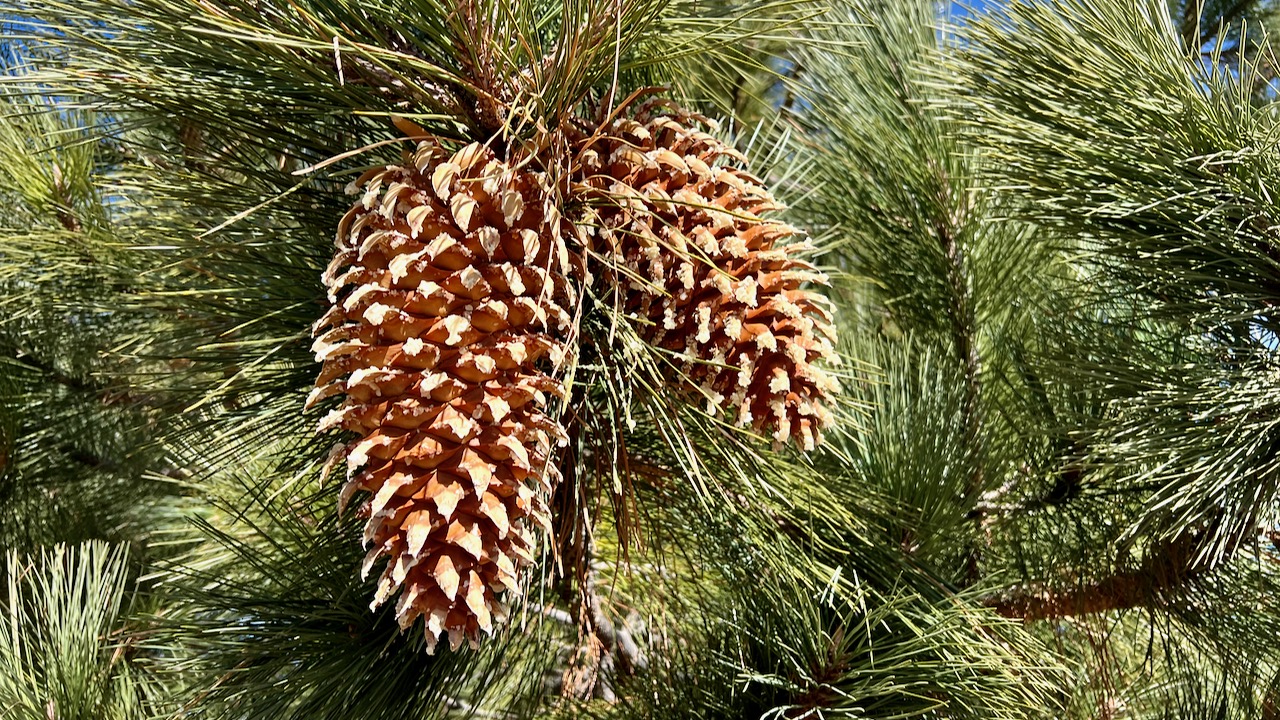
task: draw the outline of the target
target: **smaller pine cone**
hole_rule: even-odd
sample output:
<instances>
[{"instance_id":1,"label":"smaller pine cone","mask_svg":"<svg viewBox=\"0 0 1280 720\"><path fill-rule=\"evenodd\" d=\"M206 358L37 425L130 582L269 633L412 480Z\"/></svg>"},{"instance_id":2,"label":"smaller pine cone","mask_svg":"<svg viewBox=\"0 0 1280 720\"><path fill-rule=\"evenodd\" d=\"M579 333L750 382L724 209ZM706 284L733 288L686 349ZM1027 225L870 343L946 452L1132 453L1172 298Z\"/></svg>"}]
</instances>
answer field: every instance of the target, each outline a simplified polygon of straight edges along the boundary
<instances>
[{"instance_id":1,"label":"smaller pine cone","mask_svg":"<svg viewBox=\"0 0 1280 720\"><path fill-rule=\"evenodd\" d=\"M763 216L780 208L762 182L742 168L744 158L736 150L690 125L706 120L688 113L658 114L643 109L633 118L620 118L580 144L575 175L591 209L588 232L599 252L608 253L632 273L619 273L627 309L641 320L641 335L652 344L680 354L683 373L706 400L709 412L728 411L735 423L771 435L778 444L794 439L806 450L814 448L831 416L823 403L837 383L815 364L833 358L834 331L826 298L802 288L807 283L827 284L827 277L796 256L813 248L807 243L777 244L799 233L795 228Z\"/></svg>"},{"instance_id":2,"label":"smaller pine cone","mask_svg":"<svg viewBox=\"0 0 1280 720\"><path fill-rule=\"evenodd\" d=\"M500 161L487 149L475 143L449 156L431 142L422 142L405 164L368 171L348 189L362 196L338 224L337 255L323 277L333 307L317 324L314 350L324 366L308 404L338 393L346 400L321 421L320 430L339 427L360 437L339 450L349 469L341 503L360 490L370 493L360 512L367 516L365 574L382 556L388 559L372 604L375 608L400 590L396 613L402 629L424 617L429 651L444 632L455 650L465 637L475 647L480 631L490 632L505 616L504 593L521 594L521 572L535 560L536 528L549 529L548 498L559 475L548 457L565 432L547 413L551 398L563 398L564 388L554 375L564 362L575 294L567 279L570 260L561 232L568 226L552 205L545 176Z\"/></svg>"}]
</instances>

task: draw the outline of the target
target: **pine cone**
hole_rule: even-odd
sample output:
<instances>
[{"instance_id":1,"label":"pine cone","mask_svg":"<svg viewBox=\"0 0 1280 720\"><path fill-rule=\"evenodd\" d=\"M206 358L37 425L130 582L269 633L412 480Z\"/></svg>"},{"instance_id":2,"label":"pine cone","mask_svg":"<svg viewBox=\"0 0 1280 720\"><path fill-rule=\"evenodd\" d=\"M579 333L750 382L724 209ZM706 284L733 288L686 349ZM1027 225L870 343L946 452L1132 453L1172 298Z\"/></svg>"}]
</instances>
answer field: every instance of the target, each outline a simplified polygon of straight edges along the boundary
<instances>
[{"instance_id":1,"label":"pine cone","mask_svg":"<svg viewBox=\"0 0 1280 720\"><path fill-rule=\"evenodd\" d=\"M360 512L367 517L365 574L384 555L388 559L371 606L376 607L400 590L396 614L402 629L424 616L429 651L444 631L455 649L465 637L474 646L481 630L488 632L505 617L504 592L521 593L521 572L533 562L537 538L534 526L550 529L547 500L560 474L548 458L565 432L548 413L552 398L563 398L564 388L555 375L566 359L575 293L568 281L570 258L561 234L569 227L554 207L545 176L498 160L489 149L474 143L449 156L432 142L422 142L404 165L370 170L348 188L363 196L338 224L337 255L324 275L332 308L317 324L314 349L323 366L308 406L330 395L345 394L345 401L320 422L321 431L337 426L361 436L341 449L349 471L341 502L360 490L370 493Z\"/></svg>"},{"instance_id":2,"label":"pine cone","mask_svg":"<svg viewBox=\"0 0 1280 720\"><path fill-rule=\"evenodd\" d=\"M595 216L588 221L597 251L610 254L634 275L618 274L628 311L640 319L641 335L651 344L682 354L681 370L707 403L709 412L728 411L734 423L770 434L780 444L794 437L805 450L812 449L831 418L823 403L837 384L814 363L832 358L834 333L825 297L801 288L807 283L826 284L826 277L796 256L813 248L807 243L777 244L799 232L791 226L762 216L780 208L762 182L742 168L745 159L736 150L690 125L706 120L688 113L660 114L643 109L633 118L621 118L580 143L574 177Z\"/></svg>"}]
</instances>

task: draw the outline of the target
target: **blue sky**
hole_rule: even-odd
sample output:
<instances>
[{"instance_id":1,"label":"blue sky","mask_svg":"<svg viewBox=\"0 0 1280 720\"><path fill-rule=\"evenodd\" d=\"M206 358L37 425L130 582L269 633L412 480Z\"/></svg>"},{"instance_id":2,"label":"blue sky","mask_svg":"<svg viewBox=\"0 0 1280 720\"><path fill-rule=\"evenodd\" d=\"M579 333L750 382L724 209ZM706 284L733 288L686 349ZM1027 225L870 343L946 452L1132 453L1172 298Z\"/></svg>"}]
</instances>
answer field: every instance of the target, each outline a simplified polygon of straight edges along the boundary
<instances>
[{"instance_id":1,"label":"blue sky","mask_svg":"<svg viewBox=\"0 0 1280 720\"><path fill-rule=\"evenodd\" d=\"M953 1L950 2L950 10L953 17L962 17L967 14L976 12L978 13L983 12L988 7L999 4L1000 0L969 0L962 2Z\"/></svg>"}]
</instances>

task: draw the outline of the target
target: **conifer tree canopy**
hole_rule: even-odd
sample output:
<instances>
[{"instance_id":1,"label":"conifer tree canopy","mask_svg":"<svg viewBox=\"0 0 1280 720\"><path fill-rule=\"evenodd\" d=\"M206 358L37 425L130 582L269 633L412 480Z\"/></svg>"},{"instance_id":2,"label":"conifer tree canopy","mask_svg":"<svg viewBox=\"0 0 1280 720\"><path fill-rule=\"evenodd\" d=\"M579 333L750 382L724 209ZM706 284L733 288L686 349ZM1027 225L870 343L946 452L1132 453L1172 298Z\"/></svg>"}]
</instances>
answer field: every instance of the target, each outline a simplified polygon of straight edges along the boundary
<instances>
[{"instance_id":1,"label":"conifer tree canopy","mask_svg":"<svg viewBox=\"0 0 1280 720\"><path fill-rule=\"evenodd\" d=\"M0 0L0 578L0 717L24 720L554 718L1266 719L1280 716L1280 317L1280 150L1271 0L991 0L969 8L924 0L461 0Z\"/></svg>"}]
</instances>

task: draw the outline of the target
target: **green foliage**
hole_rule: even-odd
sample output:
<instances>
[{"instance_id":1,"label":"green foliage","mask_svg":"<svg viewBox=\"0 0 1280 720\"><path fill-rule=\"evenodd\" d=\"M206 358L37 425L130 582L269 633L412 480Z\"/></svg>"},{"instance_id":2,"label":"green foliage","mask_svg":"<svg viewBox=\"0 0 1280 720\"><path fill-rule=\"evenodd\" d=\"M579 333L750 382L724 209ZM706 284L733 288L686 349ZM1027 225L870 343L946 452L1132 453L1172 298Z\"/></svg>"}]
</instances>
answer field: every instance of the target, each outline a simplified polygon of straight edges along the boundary
<instances>
[{"instance_id":1,"label":"green foliage","mask_svg":"<svg viewBox=\"0 0 1280 720\"><path fill-rule=\"evenodd\" d=\"M437 718L448 710L482 705L494 694L493 704L504 708L528 692L523 684L540 681L539 667L549 659L535 653L536 643L511 651L507 638L496 638L479 651L426 653L420 629L401 635L391 608L369 611L374 582L363 579L358 525L351 516L336 518L327 505L310 512L302 492L315 491L315 478L290 477L277 468L263 467L244 471L225 483L228 494L194 525L201 540L171 561L164 576L169 592L182 602L157 621L154 633L162 643L183 646L185 655L166 670L191 684L186 691L200 702L188 710L201 718ZM261 485L265 476L280 481L269 495Z\"/></svg>"},{"instance_id":2,"label":"green foliage","mask_svg":"<svg viewBox=\"0 0 1280 720\"><path fill-rule=\"evenodd\" d=\"M0 5L30 66L10 71L0 102L0 541L9 549L0 654L0 715L24 718L295 718L542 717L651 718L1258 718L1276 712L1275 522L1280 474L1275 390L1278 185L1273 59L1260 29L1271 3L1017 0L943 28L932 1L845 0L821 7L805 2L361 1L28 0ZM359 525L322 469L335 439L313 436L317 413L301 411L316 372L308 336L326 301L317 279L331 258L333 227L351 202L342 189L357 173L400 157L394 114L445 140L536 144L554 158L572 117L608 113L648 85L717 112L824 249L842 341L834 424L817 453L773 451L666 390L677 364L644 342L610 293L592 288L581 310L582 350L570 379L576 432L565 452L556 533L511 623L479 648L427 655L418 630L400 634L388 609L369 611Z\"/></svg>"},{"instance_id":3,"label":"green foliage","mask_svg":"<svg viewBox=\"0 0 1280 720\"><path fill-rule=\"evenodd\" d=\"M125 548L93 542L75 546L58 545L27 557L10 551L4 558L6 582L0 624L0 704L5 716L22 720L45 720L52 717L74 720L141 720L161 709L162 688L133 661L138 652L124 633L124 616L134 595Z\"/></svg>"},{"instance_id":4,"label":"green foliage","mask_svg":"<svg viewBox=\"0 0 1280 720\"><path fill-rule=\"evenodd\" d=\"M715 523L703 513L679 516L701 540L698 567L705 568L700 585L720 590L694 597L698 610L682 608L678 633L649 672L626 682L619 705L575 707L575 712L598 718L677 718L898 717L1021 718L1051 711L1053 681L1060 668L1037 665L1040 642L1018 627L941 590L937 580L920 571L900 571L889 589L876 589L876 580L864 580L863 569L876 573L892 562L877 543L841 552L842 568L825 564L825 553L780 538L764 546L756 541L765 528L750 526L751 516ZM848 506L857 487L855 479L831 477L832 500Z\"/></svg>"},{"instance_id":5,"label":"green foliage","mask_svg":"<svg viewBox=\"0 0 1280 720\"><path fill-rule=\"evenodd\" d=\"M1151 491L1127 536L1130 543L1143 536L1175 537L1188 531L1205 534L1200 552L1209 565L1255 534L1276 495L1275 421L1268 390L1275 334L1270 308L1276 267L1269 218L1276 214L1267 191L1278 170L1272 113L1250 103L1249 64L1239 69L1244 78L1185 57L1162 10L1154 5L1136 9L1063 3L1055 7L1011 7L1006 24L976 23L973 48L964 57L974 131L999 159L1000 182L1015 183L1027 204L1018 213L1080 242L1084 267L1111 298L1128 293L1123 305L1086 306L1094 321L1107 324L1099 332L1123 338L1123 345L1110 342L1074 372L1096 377L1077 384L1111 399L1102 417L1084 420L1093 462L1110 468L1115 483L1137 492ZM1098 82L1084 82L1092 67Z\"/></svg>"},{"instance_id":6,"label":"green foliage","mask_svg":"<svg viewBox=\"0 0 1280 720\"><path fill-rule=\"evenodd\" d=\"M13 511L0 515L0 536L8 547L31 547L54 542L76 542L89 538L134 539L158 525L151 516L175 493L163 479L143 475L169 470L162 457L148 446L147 422L155 415L148 390L133 386L129 378L138 369L111 355L112 345L138 325L117 303L130 284L111 224L110 206L94 178L110 153L94 138L95 117L63 109L50 100L28 95L36 89L25 70L9 76L14 84L4 88L5 115L0 120L0 191L6 210L0 217L0 376L0 427L0 496Z\"/></svg>"}]
</instances>

